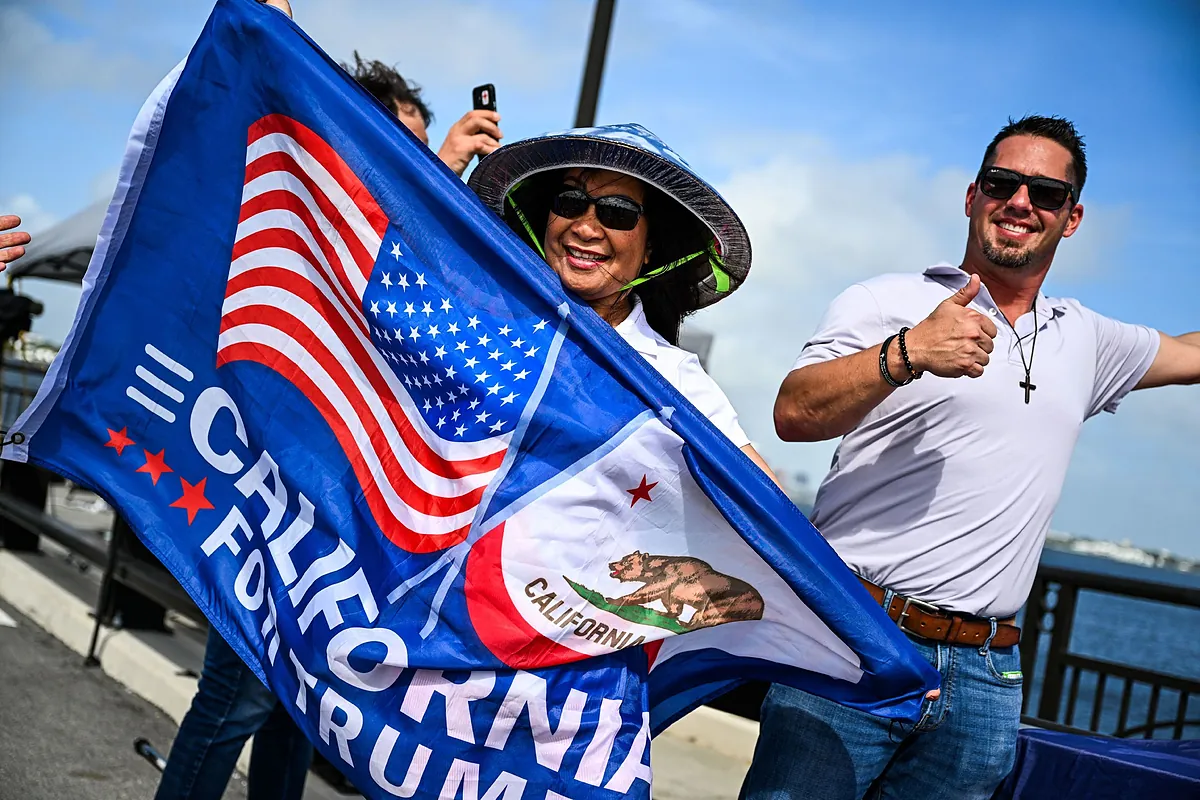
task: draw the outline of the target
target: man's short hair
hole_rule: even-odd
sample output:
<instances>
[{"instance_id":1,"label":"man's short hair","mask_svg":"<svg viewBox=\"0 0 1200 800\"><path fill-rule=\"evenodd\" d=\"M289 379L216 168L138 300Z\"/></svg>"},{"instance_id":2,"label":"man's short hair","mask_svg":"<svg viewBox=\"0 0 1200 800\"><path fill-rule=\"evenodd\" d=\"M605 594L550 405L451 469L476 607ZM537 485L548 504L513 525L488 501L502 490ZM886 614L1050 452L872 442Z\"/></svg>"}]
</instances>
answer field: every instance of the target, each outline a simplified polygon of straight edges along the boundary
<instances>
[{"instance_id":1,"label":"man's short hair","mask_svg":"<svg viewBox=\"0 0 1200 800\"><path fill-rule=\"evenodd\" d=\"M1036 136L1048 139L1061 145L1071 154L1072 162L1069 178L1074 186L1077 198L1081 193L1086 179L1087 171L1085 148L1083 140L1072 123L1063 117L1030 115L1015 121L1010 117L1007 125L999 131L986 149L981 168L989 166L994 160L999 143L1009 137L1020 135Z\"/></svg>"},{"instance_id":2,"label":"man's short hair","mask_svg":"<svg viewBox=\"0 0 1200 800\"><path fill-rule=\"evenodd\" d=\"M420 114L426 126L430 125L435 117L420 95L422 89L415 83L407 80L399 74L397 70L377 60L364 61L354 50L354 67L344 64L340 65L361 85L377 99L395 113L397 107L411 106Z\"/></svg>"}]
</instances>

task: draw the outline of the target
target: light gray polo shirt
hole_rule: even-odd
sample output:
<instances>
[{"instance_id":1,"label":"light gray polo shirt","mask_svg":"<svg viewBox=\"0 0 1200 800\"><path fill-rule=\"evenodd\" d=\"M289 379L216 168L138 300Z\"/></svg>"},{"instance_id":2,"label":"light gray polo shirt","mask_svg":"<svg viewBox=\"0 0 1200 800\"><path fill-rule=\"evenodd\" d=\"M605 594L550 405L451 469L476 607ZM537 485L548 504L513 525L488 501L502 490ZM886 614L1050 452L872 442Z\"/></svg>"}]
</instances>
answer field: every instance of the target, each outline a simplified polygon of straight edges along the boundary
<instances>
[{"instance_id":1,"label":"light gray polo shirt","mask_svg":"<svg viewBox=\"0 0 1200 800\"><path fill-rule=\"evenodd\" d=\"M1016 337L1021 335L1027 361L1033 344L1034 314L1030 312L1017 319L1015 336L984 286L970 307L992 318L998 329L994 350L981 378L944 379L928 373L893 393L840 441L830 470L818 491L812 521L852 570L873 582L945 609L983 616L1007 617L1016 613L1027 598L1081 424L1102 410L1111 412L1149 369L1161 340L1155 330L1106 318L1069 299L1038 297L1035 305L1038 329L1029 405L1019 384L1026 377ZM888 274L852 286L834 300L814 335L805 345L793 369L873 348L902 326L914 327L970 278L957 267L941 263L920 274Z\"/></svg>"}]
</instances>

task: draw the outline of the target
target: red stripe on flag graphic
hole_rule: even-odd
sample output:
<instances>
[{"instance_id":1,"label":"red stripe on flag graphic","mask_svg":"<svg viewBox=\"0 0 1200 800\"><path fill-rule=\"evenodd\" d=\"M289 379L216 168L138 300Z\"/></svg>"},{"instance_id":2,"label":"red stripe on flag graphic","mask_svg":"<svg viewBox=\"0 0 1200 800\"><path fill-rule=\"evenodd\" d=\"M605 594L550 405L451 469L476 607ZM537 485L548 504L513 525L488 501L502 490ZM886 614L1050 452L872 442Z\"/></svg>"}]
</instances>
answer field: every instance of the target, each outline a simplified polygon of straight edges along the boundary
<instances>
[{"instance_id":1,"label":"red stripe on flag graphic","mask_svg":"<svg viewBox=\"0 0 1200 800\"><path fill-rule=\"evenodd\" d=\"M464 540L487 484L503 462L508 437L472 442L443 440L420 415L416 402L371 340L362 300L389 225L386 217L364 185L330 145L299 122L273 114L250 126L245 186L218 341L218 366L246 360L268 367L292 383L321 414L344 451L375 521L390 541L411 552L434 552Z\"/></svg>"}]
</instances>

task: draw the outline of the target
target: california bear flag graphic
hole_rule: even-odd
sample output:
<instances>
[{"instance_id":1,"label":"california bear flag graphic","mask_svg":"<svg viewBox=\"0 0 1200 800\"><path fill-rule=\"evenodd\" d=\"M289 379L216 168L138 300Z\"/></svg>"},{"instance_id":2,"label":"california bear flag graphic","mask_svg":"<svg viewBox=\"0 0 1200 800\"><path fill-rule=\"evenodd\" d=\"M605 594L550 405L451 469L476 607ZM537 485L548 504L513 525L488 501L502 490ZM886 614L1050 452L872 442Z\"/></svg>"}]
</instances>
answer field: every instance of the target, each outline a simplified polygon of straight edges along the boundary
<instances>
[{"instance_id":1,"label":"california bear flag graphic","mask_svg":"<svg viewBox=\"0 0 1200 800\"><path fill-rule=\"evenodd\" d=\"M513 654L512 667L564 663L634 645L647 644L653 667L697 649L716 648L730 655L761 659L828 674L853 683L862 677L858 657L800 600L784 580L736 532L692 477L683 457L684 441L656 417L642 419L623 441L581 460L531 497L510 507L512 514L484 523L488 531L474 548L467 567L466 593L472 620L493 652Z\"/></svg>"}]
</instances>

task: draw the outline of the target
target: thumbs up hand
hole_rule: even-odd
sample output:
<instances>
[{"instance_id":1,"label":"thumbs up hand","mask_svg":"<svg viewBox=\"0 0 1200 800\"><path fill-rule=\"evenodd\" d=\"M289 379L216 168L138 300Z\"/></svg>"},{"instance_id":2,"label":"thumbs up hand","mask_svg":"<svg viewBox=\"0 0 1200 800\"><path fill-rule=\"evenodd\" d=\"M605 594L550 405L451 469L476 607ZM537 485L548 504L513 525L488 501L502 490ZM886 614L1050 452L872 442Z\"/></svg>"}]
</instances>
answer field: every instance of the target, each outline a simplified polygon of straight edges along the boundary
<instances>
[{"instance_id":1,"label":"thumbs up hand","mask_svg":"<svg viewBox=\"0 0 1200 800\"><path fill-rule=\"evenodd\" d=\"M939 304L929 316L906 334L906 346L914 368L918 373L927 371L940 377L952 378L964 376L975 378L981 377L994 348L993 340L998 332L995 324L986 316L967 307L980 291L980 279L978 275L972 275L968 284Z\"/></svg>"}]
</instances>

